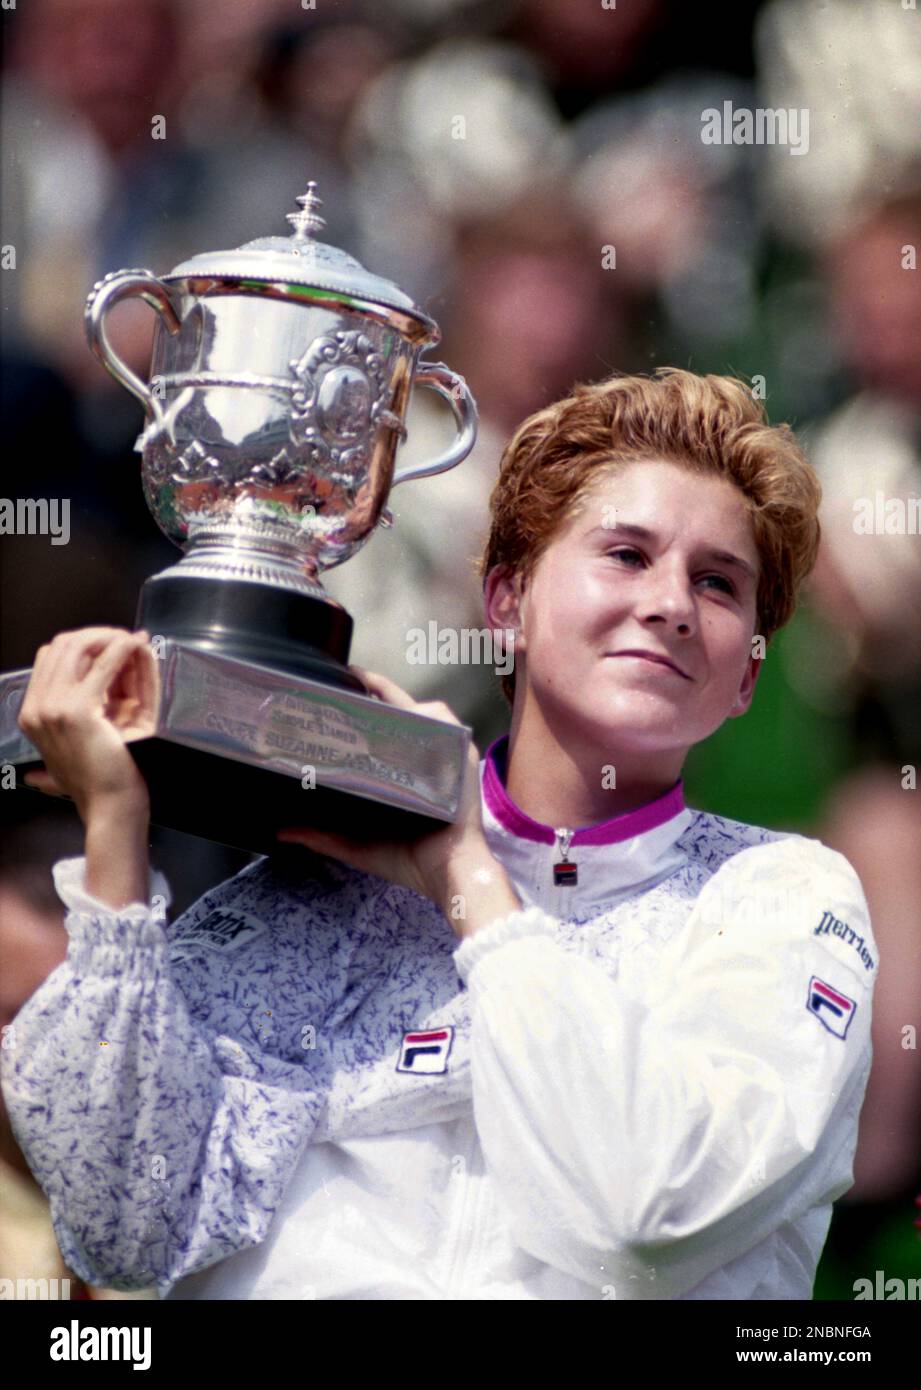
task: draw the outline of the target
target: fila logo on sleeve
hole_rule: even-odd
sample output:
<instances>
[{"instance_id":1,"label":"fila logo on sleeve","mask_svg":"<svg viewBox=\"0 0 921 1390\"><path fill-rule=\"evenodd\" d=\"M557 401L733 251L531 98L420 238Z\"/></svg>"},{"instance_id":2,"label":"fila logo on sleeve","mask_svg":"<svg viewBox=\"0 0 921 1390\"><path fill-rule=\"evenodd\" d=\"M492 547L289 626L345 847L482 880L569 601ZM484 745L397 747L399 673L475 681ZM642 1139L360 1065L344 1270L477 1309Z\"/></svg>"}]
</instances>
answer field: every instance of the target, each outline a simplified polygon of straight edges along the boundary
<instances>
[{"instance_id":1,"label":"fila logo on sleeve","mask_svg":"<svg viewBox=\"0 0 921 1390\"><path fill-rule=\"evenodd\" d=\"M818 977L813 976L810 981L807 1003L807 1009L814 1014L828 1030L840 1038L844 1039L857 1006L856 1002L843 994Z\"/></svg>"},{"instance_id":2,"label":"fila logo on sleeve","mask_svg":"<svg viewBox=\"0 0 921 1390\"><path fill-rule=\"evenodd\" d=\"M421 1074L438 1074L447 1072L447 1060L453 1040L453 1025L426 1031L412 1031L404 1034L399 1058L396 1070Z\"/></svg>"}]
</instances>

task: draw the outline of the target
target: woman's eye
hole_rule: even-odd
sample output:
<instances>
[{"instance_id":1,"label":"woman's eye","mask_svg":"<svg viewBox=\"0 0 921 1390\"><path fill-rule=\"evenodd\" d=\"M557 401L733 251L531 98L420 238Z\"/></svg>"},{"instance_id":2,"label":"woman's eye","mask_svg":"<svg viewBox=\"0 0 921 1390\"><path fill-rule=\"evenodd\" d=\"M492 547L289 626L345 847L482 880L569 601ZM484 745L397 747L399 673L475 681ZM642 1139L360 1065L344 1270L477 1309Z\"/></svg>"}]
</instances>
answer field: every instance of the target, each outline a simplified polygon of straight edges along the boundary
<instances>
[{"instance_id":1,"label":"woman's eye","mask_svg":"<svg viewBox=\"0 0 921 1390\"><path fill-rule=\"evenodd\" d=\"M735 594L735 588L732 582L727 577L717 574L709 575L702 577L705 579L716 580L719 584L723 586L725 592L731 594Z\"/></svg>"},{"instance_id":2,"label":"woman's eye","mask_svg":"<svg viewBox=\"0 0 921 1390\"><path fill-rule=\"evenodd\" d=\"M715 581L722 591L734 596L736 592L734 583L726 576L718 574L701 576L704 581ZM605 553L620 559L635 559L642 562L643 558L642 553L631 547L619 547Z\"/></svg>"}]
</instances>

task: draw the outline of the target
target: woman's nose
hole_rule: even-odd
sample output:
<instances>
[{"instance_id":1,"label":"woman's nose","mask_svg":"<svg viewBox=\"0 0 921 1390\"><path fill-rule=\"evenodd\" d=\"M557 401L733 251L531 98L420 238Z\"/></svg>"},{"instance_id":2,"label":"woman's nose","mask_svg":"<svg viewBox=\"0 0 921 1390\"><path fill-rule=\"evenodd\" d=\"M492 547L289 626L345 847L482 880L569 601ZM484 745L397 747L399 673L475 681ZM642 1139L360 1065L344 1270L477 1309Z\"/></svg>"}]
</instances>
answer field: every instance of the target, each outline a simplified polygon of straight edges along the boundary
<instances>
[{"instance_id":1,"label":"woman's nose","mask_svg":"<svg viewBox=\"0 0 921 1390\"><path fill-rule=\"evenodd\" d=\"M697 600L688 576L668 568L658 569L652 565L646 572L646 580L638 601L638 616L645 622L663 621L681 631L687 632L695 630L697 620Z\"/></svg>"}]
</instances>

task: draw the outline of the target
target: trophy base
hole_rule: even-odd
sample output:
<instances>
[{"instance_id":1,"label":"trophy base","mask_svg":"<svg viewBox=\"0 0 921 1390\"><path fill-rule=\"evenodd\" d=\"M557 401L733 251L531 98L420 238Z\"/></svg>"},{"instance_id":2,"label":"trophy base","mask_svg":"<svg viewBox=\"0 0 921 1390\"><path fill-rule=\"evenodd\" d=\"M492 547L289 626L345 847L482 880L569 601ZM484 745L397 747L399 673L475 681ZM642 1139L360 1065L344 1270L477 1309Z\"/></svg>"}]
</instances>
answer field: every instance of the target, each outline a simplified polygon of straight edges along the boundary
<instances>
[{"instance_id":1,"label":"trophy base","mask_svg":"<svg viewBox=\"0 0 921 1390\"><path fill-rule=\"evenodd\" d=\"M307 797L300 783L284 775L185 747L163 739L148 739L127 745L149 788L151 824L251 853L300 857L308 848L275 839L279 829L311 826L361 842L380 840L408 841L446 825L441 819L366 800L354 794L318 786ZM16 766L22 791L43 798L45 794L21 782L27 772L44 767L40 759L21 759ZM62 794L54 799L72 801Z\"/></svg>"},{"instance_id":2,"label":"trophy base","mask_svg":"<svg viewBox=\"0 0 921 1390\"><path fill-rule=\"evenodd\" d=\"M274 839L281 827L312 826L355 839L411 839L452 822L458 812L466 773L471 728L399 708L365 694L166 638L159 648L157 714L149 735L126 742L150 789L152 823L260 854L289 850ZM0 764L13 766L15 787L22 783L15 773L40 765L36 749L18 727L18 715L32 672L22 670L0 675Z\"/></svg>"},{"instance_id":3,"label":"trophy base","mask_svg":"<svg viewBox=\"0 0 921 1390\"><path fill-rule=\"evenodd\" d=\"M268 667L335 687L365 693L366 687L347 667L354 623L346 610L332 599L256 582L186 574L179 566L148 579L142 587L135 626L149 632L152 638L161 636L208 653Z\"/></svg>"},{"instance_id":4,"label":"trophy base","mask_svg":"<svg viewBox=\"0 0 921 1390\"><path fill-rule=\"evenodd\" d=\"M292 850L292 846L276 840L277 831L287 827L310 826L359 841L412 839L445 825L443 821L319 785L305 791L299 779L157 738L130 743L129 749L148 786L151 803L151 823L254 853L271 854Z\"/></svg>"}]
</instances>

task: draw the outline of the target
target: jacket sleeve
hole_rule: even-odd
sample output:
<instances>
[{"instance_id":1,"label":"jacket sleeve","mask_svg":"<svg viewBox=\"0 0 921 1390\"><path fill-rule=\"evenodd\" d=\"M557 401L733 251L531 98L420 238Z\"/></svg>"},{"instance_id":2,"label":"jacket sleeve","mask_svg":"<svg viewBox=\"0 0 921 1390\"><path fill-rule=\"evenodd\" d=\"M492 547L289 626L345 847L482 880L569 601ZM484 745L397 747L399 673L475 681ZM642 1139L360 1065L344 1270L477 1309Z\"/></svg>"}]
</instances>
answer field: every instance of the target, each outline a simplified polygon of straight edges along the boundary
<instances>
[{"instance_id":1,"label":"jacket sleeve","mask_svg":"<svg viewBox=\"0 0 921 1390\"><path fill-rule=\"evenodd\" d=\"M850 1187L858 1116L871 1060L870 1016L877 957L860 880L846 859L817 841L793 836L740 851L710 877L682 929L653 957L624 951L616 973L553 941L554 921L533 907L498 920L465 941L454 954L458 971L469 984L472 1008L471 1073L475 1119L487 1166L504 1200L516 1241L540 1260L626 1299L676 1298L817 1203L831 1202Z\"/></svg>"},{"instance_id":2,"label":"jacket sleeve","mask_svg":"<svg viewBox=\"0 0 921 1390\"><path fill-rule=\"evenodd\" d=\"M55 1233L66 1263L88 1283L125 1290L152 1286L164 1296L179 1279L262 1240L325 1100L321 1082L328 1051L322 1024L334 995L333 975L300 980L297 990L305 1021L320 1025L314 1050L286 1060L267 1056L246 1029L225 1026L249 981L271 981L276 950L266 923L280 901L267 894L265 860L209 892L167 929L163 918L170 891L161 874L151 874L149 905L138 902L116 911L85 894L83 857L58 862L53 869L57 891L67 906L68 953L15 1017L3 1055L2 1086L14 1133L50 1204Z\"/></svg>"}]
</instances>

